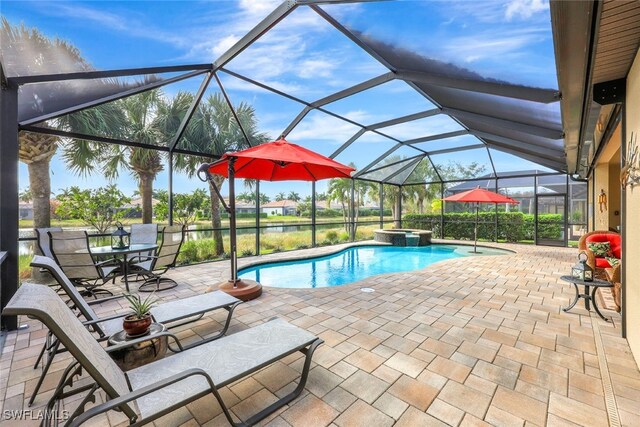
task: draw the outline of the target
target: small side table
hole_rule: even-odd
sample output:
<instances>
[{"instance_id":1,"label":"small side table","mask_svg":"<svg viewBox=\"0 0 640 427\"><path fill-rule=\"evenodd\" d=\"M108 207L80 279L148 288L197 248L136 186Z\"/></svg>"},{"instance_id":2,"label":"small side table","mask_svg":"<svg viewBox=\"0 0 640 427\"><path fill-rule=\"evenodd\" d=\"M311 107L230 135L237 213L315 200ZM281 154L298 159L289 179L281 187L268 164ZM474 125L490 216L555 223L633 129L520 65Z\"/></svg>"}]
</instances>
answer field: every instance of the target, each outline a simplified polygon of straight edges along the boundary
<instances>
[{"instance_id":1,"label":"small side table","mask_svg":"<svg viewBox=\"0 0 640 427\"><path fill-rule=\"evenodd\" d=\"M167 330L163 324L157 323L152 323L148 334L135 338L150 338L147 340L109 353L119 367L125 371L144 365L161 358L166 354L168 343L168 337L165 335L153 338L154 336ZM124 330L112 335L108 340L108 345L112 346L125 343L133 339L129 338Z\"/></svg>"},{"instance_id":2,"label":"small side table","mask_svg":"<svg viewBox=\"0 0 640 427\"><path fill-rule=\"evenodd\" d=\"M572 309L576 304L580 298L584 299L585 308L588 312L590 309L590 301L592 301L595 312L605 321L609 321L609 319L605 318L600 311L597 305L597 301L595 295L598 288L613 287L613 284L607 281L596 279L592 281L584 281L576 278L570 275L560 276L560 280L573 284L576 294L574 300L566 307L561 310L566 312ZM580 294L578 285L584 285L585 294ZM593 288L590 294L590 287L594 287Z\"/></svg>"}]
</instances>

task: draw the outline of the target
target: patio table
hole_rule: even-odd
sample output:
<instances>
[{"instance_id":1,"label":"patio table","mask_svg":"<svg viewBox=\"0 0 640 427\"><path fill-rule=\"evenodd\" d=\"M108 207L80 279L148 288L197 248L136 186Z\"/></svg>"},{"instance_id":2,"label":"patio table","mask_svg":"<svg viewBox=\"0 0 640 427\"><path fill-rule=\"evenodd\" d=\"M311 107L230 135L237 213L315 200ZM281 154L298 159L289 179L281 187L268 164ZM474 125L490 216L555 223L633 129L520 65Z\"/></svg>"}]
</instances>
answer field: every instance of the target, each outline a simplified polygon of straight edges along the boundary
<instances>
[{"instance_id":1,"label":"patio table","mask_svg":"<svg viewBox=\"0 0 640 427\"><path fill-rule=\"evenodd\" d=\"M607 281L596 279L592 281L587 281L581 280L570 275L565 275L560 277L561 280L573 284L576 294L574 300L566 307L562 309L565 312L571 310L576 304L580 298L584 298L585 309L590 312L590 301L593 301L593 307L597 314L604 320L608 322L610 320L603 316L598 307L595 295L598 288L607 287L613 287L613 284ZM578 285L584 285L585 294L580 294ZM594 287L590 294L590 287Z\"/></svg>"},{"instance_id":2,"label":"patio table","mask_svg":"<svg viewBox=\"0 0 640 427\"><path fill-rule=\"evenodd\" d=\"M124 281L127 292L130 292L128 278L129 272L127 259L128 255L138 253L157 250L158 246L157 244L145 244L133 244L124 249L115 249L110 246L105 246L91 247L89 248L92 255L99 256L108 256L117 257L122 256L123 260L123 269Z\"/></svg>"}]
</instances>

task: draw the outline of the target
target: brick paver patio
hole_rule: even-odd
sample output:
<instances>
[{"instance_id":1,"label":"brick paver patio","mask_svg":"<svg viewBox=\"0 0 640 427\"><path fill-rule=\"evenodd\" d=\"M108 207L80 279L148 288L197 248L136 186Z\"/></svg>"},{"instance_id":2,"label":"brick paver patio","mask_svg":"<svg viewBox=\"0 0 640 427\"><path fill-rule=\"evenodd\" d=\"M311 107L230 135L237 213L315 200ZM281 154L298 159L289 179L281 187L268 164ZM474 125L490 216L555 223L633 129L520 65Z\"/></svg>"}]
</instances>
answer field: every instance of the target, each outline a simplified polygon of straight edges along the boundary
<instances>
[{"instance_id":1,"label":"brick paver patio","mask_svg":"<svg viewBox=\"0 0 640 427\"><path fill-rule=\"evenodd\" d=\"M315 353L307 386L301 397L262 423L271 426L459 426L502 425L506 426L579 425L591 426L640 425L640 374L625 339L620 338L620 316L612 311L603 311L614 320L608 323L585 311L582 301L568 314L561 311L573 295L571 286L559 280L576 261L576 249L506 245L494 245L517 252L509 255L459 258L438 263L423 270L379 276L341 287L305 290L265 288L262 298L242 305L236 310L230 333L250 327L277 315L321 337L325 342ZM22 318L29 328L8 334L0 362L0 394L3 411L24 409L41 370L31 368L46 334L38 322ZM223 390L222 395L235 414L243 418L290 390L301 368L301 355L293 355ZM200 294L211 284L228 277L228 261L174 269L170 274L181 286L160 295L165 300ZM224 426L228 424L213 397L206 397L155 422L157 426L186 425ZM216 332L225 316L220 312L178 329L180 338L189 342ZM70 357L59 354L33 409L44 406ZM283 258L335 251L336 247L275 254L264 258ZM116 412L95 420L93 425L120 425L127 420ZM99 314L106 316L125 309L115 301L99 305ZM359 290L366 286L376 290L371 294ZM74 401L65 402L65 409L73 409ZM241 259L240 266L256 259ZM14 425L30 425L22 420Z\"/></svg>"}]
</instances>

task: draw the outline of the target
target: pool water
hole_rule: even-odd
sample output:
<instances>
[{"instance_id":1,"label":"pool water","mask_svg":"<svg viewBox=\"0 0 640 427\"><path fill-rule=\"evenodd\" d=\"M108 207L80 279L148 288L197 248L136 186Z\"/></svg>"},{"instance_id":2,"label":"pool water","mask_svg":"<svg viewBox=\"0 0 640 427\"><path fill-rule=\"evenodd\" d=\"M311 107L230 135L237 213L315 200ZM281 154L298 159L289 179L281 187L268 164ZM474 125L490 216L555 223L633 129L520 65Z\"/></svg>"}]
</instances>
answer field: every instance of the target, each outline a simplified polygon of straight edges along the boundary
<instances>
[{"instance_id":1,"label":"pool water","mask_svg":"<svg viewBox=\"0 0 640 427\"><path fill-rule=\"evenodd\" d=\"M381 274L417 270L439 261L461 257L477 255L501 255L509 252L503 250L487 248L478 248L479 254L470 253L472 246L436 244L428 246L414 247L382 246L362 246L352 247L331 255L292 261L286 261L267 263L241 269L238 274L242 278L258 281L265 286L284 288L312 288L338 286L354 282L369 277Z\"/></svg>"}]
</instances>

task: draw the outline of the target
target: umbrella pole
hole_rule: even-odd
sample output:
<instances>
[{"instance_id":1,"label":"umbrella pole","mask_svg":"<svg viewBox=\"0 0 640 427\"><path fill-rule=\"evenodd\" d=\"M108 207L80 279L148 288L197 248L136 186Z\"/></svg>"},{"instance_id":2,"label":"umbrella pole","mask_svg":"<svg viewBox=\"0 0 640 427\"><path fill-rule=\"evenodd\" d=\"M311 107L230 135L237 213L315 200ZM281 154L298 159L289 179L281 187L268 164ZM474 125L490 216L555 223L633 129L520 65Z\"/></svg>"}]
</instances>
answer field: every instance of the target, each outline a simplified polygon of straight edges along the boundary
<instances>
[{"instance_id":1,"label":"umbrella pole","mask_svg":"<svg viewBox=\"0 0 640 427\"><path fill-rule=\"evenodd\" d=\"M237 277L237 257L236 234L236 223L235 200L235 169L234 171L235 158L231 157L228 162L229 195L229 204L230 210L229 215L230 237L230 251L231 273L231 282L233 283L233 287L236 289L238 280Z\"/></svg>"},{"instance_id":2,"label":"umbrella pole","mask_svg":"<svg viewBox=\"0 0 640 427\"><path fill-rule=\"evenodd\" d=\"M476 202L476 218L474 230L474 253L477 253L477 233L478 229L479 213L479 204L480 203Z\"/></svg>"}]
</instances>

